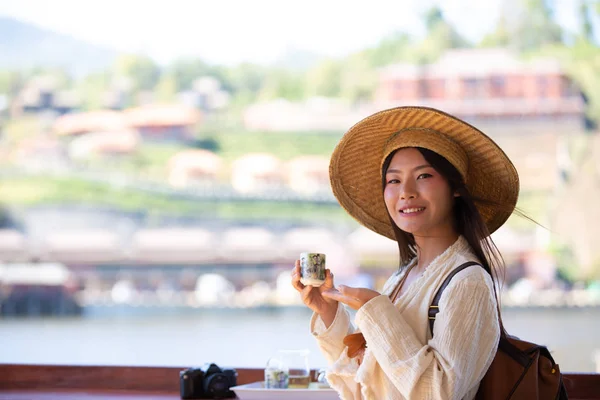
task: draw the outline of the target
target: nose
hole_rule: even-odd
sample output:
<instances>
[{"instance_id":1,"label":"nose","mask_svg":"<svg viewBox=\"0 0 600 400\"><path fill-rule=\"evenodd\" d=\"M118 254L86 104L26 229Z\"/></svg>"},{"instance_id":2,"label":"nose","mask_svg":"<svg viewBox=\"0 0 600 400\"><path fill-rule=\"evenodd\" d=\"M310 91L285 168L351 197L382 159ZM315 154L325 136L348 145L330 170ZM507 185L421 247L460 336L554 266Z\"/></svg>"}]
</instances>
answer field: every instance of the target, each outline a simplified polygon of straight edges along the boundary
<instances>
[{"instance_id":1,"label":"nose","mask_svg":"<svg viewBox=\"0 0 600 400\"><path fill-rule=\"evenodd\" d=\"M417 195L416 189L409 181L401 186L400 195L401 200L414 199L418 196Z\"/></svg>"}]
</instances>

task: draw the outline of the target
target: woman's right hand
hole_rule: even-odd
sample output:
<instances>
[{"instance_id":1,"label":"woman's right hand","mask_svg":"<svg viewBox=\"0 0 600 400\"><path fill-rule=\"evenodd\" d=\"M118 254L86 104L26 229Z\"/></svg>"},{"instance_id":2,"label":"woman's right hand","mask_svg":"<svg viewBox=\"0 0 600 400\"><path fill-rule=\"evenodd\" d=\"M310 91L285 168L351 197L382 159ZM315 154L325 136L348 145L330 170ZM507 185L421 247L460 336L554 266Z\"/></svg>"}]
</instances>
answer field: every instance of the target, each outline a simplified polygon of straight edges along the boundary
<instances>
[{"instance_id":1,"label":"woman's right hand","mask_svg":"<svg viewBox=\"0 0 600 400\"><path fill-rule=\"evenodd\" d=\"M337 311L338 301L322 296L323 292L331 290L334 290L333 275L329 269L326 269L326 277L325 281L320 287L306 286L301 283L300 261L296 260L292 275L292 286L301 294L301 298L304 304L320 316L327 327L332 323Z\"/></svg>"}]
</instances>

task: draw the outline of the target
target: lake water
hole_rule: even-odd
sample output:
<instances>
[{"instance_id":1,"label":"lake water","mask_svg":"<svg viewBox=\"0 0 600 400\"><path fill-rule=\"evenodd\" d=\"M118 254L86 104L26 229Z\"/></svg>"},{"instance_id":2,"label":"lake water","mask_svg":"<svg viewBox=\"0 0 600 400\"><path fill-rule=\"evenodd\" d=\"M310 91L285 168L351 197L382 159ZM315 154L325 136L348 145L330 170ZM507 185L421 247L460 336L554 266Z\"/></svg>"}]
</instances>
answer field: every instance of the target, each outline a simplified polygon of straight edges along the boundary
<instances>
[{"instance_id":1,"label":"lake water","mask_svg":"<svg viewBox=\"0 0 600 400\"><path fill-rule=\"evenodd\" d=\"M102 309L80 318L58 319L0 319L0 363L74 364L83 365L133 365L186 367L212 361L222 366L263 368L266 360L279 349L307 348L311 351L310 360L312 369L322 367L326 364L308 330L309 312L303 308L292 308L269 310L213 310L209 311L171 310L158 315L153 311L113 309L109 313ZM564 372L596 372L596 356L600 364L600 308L564 309L509 309L504 312L505 324L509 332L524 339L548 346Z\"/></svg>"}]
</instances>

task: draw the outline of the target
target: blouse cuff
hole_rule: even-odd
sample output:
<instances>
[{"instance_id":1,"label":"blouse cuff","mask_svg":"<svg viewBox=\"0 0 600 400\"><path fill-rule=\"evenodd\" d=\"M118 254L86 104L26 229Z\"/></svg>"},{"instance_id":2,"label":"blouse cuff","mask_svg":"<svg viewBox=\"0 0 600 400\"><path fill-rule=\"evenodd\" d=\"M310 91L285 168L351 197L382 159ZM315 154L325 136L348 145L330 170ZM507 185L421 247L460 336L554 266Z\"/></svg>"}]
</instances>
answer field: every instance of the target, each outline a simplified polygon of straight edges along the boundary
<instances>
[{"instance_id":1,"label":"blouse cuff","mask_svg":"<svg viewBox=\"0 0 600 400\"><path fill-rule=\"evenodd\" d=\"M312 335L319 339L335 341L340 341L348 334L349 326L349 315L343 304L339 303L336 312L334 319L328 328L318 314L313 313L310 323L310 330Z\"/></svg>"}]
</instances>

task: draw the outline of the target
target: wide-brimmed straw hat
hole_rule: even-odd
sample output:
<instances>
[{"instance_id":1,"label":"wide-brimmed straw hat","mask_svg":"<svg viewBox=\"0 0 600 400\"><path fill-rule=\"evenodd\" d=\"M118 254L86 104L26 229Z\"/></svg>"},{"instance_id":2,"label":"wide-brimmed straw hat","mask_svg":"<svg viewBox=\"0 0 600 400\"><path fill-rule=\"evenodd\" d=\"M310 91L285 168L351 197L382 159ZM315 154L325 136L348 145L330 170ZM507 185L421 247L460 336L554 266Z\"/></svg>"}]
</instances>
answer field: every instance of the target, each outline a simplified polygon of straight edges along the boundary
<instances>
[{"instance_id":1,"label":"wide-brimmed straw hat","mask_svg":"<svg viewBox=\"0 0 600 400\"><path fill-rule=\"evenodd\" d=\"M362 225L382 235L395 240L395 234L384 202L381 173L384 159L396 149L410 147L420 147L428 149L446 158L461 174L469 191L474 198L487 200L475 203L490 232L494 232L509 218L517 202L519 190L519 180L517 171L511 161L495 142L475 127L447 113L431 108L409 106L380 111L362 120L348 130L335 148L330 161L330 179L333 192L342 207Z\"/></svg>"}]
</instances>

